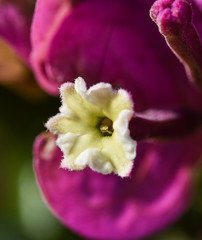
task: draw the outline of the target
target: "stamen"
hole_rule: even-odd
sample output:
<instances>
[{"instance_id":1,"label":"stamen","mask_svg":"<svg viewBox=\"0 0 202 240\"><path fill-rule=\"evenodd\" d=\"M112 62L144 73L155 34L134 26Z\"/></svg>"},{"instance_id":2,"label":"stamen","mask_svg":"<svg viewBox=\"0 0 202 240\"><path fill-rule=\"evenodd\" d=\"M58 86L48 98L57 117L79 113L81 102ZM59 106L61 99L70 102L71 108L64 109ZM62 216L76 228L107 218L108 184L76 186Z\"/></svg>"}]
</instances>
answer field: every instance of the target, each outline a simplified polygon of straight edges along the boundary
<instances>
[{"instance_id":1,"label":"stamen","mask_svg":"<svg viewBox=\"0 0 202 240\"><path fill-rule=\"evenodd\" d=\"M99 129L103 136L112 136L114 130L113 127L113 123L109 118L105 118L101 120L99 127Z\"/></svg>"},{"instance_id":2,"label":"stamen","mask_svg":"<svg viewBox=\"0 0 202 240\"><path fill-rule=\"evenodd\" d=\"M164 35L166 41L168 45L184 66L188 77L198 88L202 89L202 45L196 30L192 22L192 9L191 5L188 1L184 0L157 0L152 6L150 11L150 15L152 19L157 25L161 34Z\"/></svg>"}]
</instances>

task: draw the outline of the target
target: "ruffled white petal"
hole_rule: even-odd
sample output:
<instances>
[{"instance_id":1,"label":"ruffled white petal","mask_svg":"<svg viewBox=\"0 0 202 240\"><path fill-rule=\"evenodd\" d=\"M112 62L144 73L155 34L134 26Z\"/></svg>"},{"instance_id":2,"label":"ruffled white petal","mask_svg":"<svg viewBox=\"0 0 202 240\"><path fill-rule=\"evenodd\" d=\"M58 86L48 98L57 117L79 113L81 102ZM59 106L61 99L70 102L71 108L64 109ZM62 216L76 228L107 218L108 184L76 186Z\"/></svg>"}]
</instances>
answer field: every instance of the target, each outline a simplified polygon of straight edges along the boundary
<instances>
[{"instance_id":1,"label":"ruffled white petal","mask_svg":"<svg viewBox=\"0 0 202 240\"><path fill-rule=\"evenodd\" d=\"M133 160L136 155L136 142L131 139L128 124L133 116L133 103L131 97L128 92L122 89L118 90L113 90L111 85L106 83L99 83L87 89L85 82L82 78L77 78L74 83L66 83L61 86L60 90L62 101L62 105L60 109L60 113L48 120L46 127L52 132L58 135L57 144L64 154L64 158L61 163L61 167L70 169L71 170L81 170L88 166L93 170L104 174L115 173L122 177L128 176L130 173L133 166ZM104 118L109 118L113 123L113 131L112 135L106 136L102 133L99 127L100 121Z\"/></svg>"},{"instance_id":2,"label":"ruffled white petal","mask_svg":"<svg viewBox=\"0 0 202 240\"><path fill-rule=\"evenodd\" d=\"M96 149L87 149L84 151L76 158L75 163L76 164L79 166L85 167L88 166L93 170L103 174L108 174L112 172L113 170L113 166L104 154L98 150Z\"/></svg>"},{"instance_id":3,"label":"ruffled white petal","mask_svg":"<svg viewBox=\"0 0 202 240\"><path fill-rule=\"evenodd\" d=\"M64 154L64 155L68 155L71 150L77 139L80 134L71 133L67 133L63 135L59 135L56 141L56 143L60 148Z\"/></svg>"},{"instance_id":4,"label":"ruffled white petal","mask_svg":"<svg viewBox=\"0 0 202 240\"><path fill-rule=\"evenodd\" d=\"M99 83L91 87L87 90L85 82L81 77L80 77L75 80L75 89L77 92L79 94L87 101L92 104L102 109L107 106L105 105L108 104L109 104L109 102L113 94L114 94L112 88L110 84L106 83Z\"/></svg>"},{"instance_id":5,"label":"ruffled white petal","mask_svg":"<svg viewBox=\"0 0 202 240\"><path fill-rule=\"evenodd\" d=\"M130 121L134 114L134 112L129 110L124 110L122 111L121 111L116 121L114 122L113 127L123 148L125 152L125 155L127 159L133 161L136 156L136 141L133 140L130 136L130 132L128 128L129 121Z\"/></svg>"}]
</instances>

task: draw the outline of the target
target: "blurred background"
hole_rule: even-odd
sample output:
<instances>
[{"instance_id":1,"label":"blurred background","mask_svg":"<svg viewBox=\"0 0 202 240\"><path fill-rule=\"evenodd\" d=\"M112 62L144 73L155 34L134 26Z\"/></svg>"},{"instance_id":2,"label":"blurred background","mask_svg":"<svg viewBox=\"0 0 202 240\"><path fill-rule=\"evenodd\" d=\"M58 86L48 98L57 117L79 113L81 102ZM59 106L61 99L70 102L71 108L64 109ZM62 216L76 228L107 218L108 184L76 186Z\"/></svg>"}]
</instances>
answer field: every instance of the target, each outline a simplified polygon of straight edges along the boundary
<instances>
[{"instance_id":1,"label":"blurred background","mask_svg":"<svg viewBox=\"0 0 202 240\"><path fill-rule=\"evenodd\" d=\"M79 240L83 239L64 227L52 214L44 203L40 195L35 179L32 166L32 151L33 141L39 133L46 130L44 124L48 118L58 112L58 108L60 104L59 98L50 97L41 90L36 83L32 73L15 54L13 50L9 48L5 42L0 39L0 142L0 186L0 239L5 240L57 240L62 239L75 240ZM152 240L202 240L202 174L196 176L196 187L192 202L190 207L184 215L172 226L160 233L147 239Z\"/></svg>"}]
</instances>

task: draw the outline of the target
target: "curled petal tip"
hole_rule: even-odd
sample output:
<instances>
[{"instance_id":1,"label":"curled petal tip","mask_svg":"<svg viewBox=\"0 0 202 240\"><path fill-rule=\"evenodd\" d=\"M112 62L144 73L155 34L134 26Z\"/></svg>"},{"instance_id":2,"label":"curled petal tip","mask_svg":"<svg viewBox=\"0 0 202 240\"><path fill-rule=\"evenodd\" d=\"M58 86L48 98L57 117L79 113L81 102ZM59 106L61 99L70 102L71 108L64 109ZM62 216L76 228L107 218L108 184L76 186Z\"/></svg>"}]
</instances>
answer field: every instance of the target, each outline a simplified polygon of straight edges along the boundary
<instances>
[{"instance_id":1,"label":"curled petal tip","mask_svg":"<svg viewBox=\"0 0 202 240\"><path fill-rule=\"evenodd\" d=\"M157 0L152 6L150 11L150 15L152 19L157 25L161 34L164 36L168 45L184 66L188 77L192 83L194 83L197 88L201 89L202 87L202 45L200 39L193 23L192 22L192 9L191 5L188 1L184 0Z\"/></svg>"},{"instance_id":2,"label":"curled petal tip","mask_svg":"<svg viewBox=\"0 0 202 240\"><path fill-rule=\"evenodd\" d=\"M192 13L191 4L188 2L184 0L169 0L165 1L163 0L159 0L155 2L150 11L150 15L153 21L158 25L159 29L160 32L165 35L179 34L181 32L187 27L187 25L191 23L192 17Z\"/></svg>"}]
</instances>

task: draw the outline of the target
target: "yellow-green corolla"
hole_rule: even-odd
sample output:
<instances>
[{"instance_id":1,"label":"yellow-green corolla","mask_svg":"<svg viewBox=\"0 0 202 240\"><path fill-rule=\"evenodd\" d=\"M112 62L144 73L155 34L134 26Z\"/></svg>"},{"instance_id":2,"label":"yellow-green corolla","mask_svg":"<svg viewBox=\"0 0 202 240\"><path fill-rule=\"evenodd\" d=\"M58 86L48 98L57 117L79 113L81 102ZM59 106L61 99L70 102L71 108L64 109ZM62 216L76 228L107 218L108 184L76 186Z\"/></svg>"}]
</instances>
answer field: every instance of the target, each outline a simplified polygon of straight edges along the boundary
<instances>
[{"instance_id":1,"label":"yellow-green corolla","mask_svg":"<svg viewBox=\"0 0 202 240\"><path fill-rule=\"evenodd\" d=\"M63 159L61 163L61 167L71 170L81 170L88 166L93 170L104 174L115 173L122 177L129 176L133 165L133 161L136 155L136 142L131 139L128 128L128 124L134 114L133 109L133 103L128 92L122 89L117 91L112 89L112 85L105 83L99 83L91 87L87 90L86 85L83 79L79 77L75 81L75 83L65 83L61 86L60 90L62 101L62 105L60 109L60 113L50 119L46 124L46 126L50 131L58 136L56 143L59 146L63 153Z\"/></svg>"}]
</instances>

